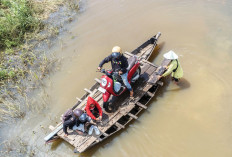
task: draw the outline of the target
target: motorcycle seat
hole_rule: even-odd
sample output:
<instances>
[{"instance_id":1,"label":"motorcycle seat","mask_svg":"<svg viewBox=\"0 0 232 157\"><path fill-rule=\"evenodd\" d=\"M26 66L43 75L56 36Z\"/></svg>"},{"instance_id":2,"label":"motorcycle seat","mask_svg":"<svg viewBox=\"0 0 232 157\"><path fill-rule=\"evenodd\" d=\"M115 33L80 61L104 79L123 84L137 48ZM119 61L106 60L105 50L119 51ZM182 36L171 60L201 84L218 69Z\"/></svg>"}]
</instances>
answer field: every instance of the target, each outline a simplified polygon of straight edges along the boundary
<instances>
[{"instance_id":1,"label":"motorcycle seat","mask_svg":"<svg viewBox=\"0 0 232 157\"><path fill-rule=\"evenodd\" d=\"M134 56L132 56L129 58L128 59L128 65L127 70L129 71L135 64L137 60L137 58L134 54Z\"/></svg>"}]
</instances>

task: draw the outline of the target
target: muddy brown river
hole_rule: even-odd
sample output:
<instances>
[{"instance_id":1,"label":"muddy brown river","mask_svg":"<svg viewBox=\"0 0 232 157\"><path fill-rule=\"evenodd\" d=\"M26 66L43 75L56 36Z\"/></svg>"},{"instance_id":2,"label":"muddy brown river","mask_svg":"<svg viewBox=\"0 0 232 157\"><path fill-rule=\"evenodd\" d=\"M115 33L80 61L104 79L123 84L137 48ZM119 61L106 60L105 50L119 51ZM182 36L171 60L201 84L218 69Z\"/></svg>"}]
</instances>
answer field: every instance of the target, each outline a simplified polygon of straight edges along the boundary
<instances>
[{"instance_id":1,"label":"muddy brown river","mask_svg":"<svg viewBox=\"0 0 232 157\"><path fill-rule=\"evenodd\" d=\"M230 89L232 88L232 69L232 1L228 0L145 0L100 0L92 1L88 0L83 3L84 10L77 16L77 20L72 24L68 34L62 37L62 45L58 42L53 51L56 51L57 57L63 58L59 71L51 75L49 79L45 80L47 85L44 90L49 97L46 101L46 111L28 113L24 120L16 123L14 129L5 130L5 136L9 139L17 136L25 139L32 148L36 150L36 156L76 156L135 157L147 156L162 157L232 157L232 97ZM159 54L151 57L150 61L158 65L162 62L164 52L174 50L179 56L179 60L184 71L184 77L179 87L172 83L168 83L169 79L165 79L165 86L159 89L158 95L152 99L147 110L141 114L137 120L129 124L127 128L92 148L81 154L73 154L73 147L61 140L53 144L45 145L43 139L49 132L48 125L59 123L59 116L68 108L74 105L77 97L81 97L84 93L84 88L89 88L94 82L94 78L100 76L96 69L100 61L110 53L113 46L118 45L122 47L123 51L131 51L155 34L160 31L162 34L159 42L160 47ZM38 99L38 104L43 101Z\"/></svg>"}]
</instances>

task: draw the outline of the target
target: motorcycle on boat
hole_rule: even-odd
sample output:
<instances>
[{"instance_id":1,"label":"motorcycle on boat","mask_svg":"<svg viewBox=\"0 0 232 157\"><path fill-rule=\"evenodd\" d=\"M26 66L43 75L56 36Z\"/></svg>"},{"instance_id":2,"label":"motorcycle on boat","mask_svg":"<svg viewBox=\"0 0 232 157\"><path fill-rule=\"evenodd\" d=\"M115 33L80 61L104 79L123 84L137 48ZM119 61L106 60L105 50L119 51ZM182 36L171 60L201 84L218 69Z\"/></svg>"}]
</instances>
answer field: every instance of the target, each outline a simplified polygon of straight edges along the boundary
<instances>
[{"instance_id":1,"label":"motorcycle on boat","mask_svg":"<svg viewBox=\"0 0 232 157\"><path fill-rule=\"evenodd\" d=\"M125 89L127 89L122 80L120 75L118 73L111 70L108 70L102 69L100 72L105 74L101 77L101 81L100 86L98 89L103 93L103 108L108 112L110 112L109 107L110 103L110 99L111 95L116 96L116 97L119 96L127 90ZM128 73L128 81L130 84L135 82L140 77L141 71L139 59L134 55L128 59L128 65L127 69Z\"/></svg>"}]
</instances>

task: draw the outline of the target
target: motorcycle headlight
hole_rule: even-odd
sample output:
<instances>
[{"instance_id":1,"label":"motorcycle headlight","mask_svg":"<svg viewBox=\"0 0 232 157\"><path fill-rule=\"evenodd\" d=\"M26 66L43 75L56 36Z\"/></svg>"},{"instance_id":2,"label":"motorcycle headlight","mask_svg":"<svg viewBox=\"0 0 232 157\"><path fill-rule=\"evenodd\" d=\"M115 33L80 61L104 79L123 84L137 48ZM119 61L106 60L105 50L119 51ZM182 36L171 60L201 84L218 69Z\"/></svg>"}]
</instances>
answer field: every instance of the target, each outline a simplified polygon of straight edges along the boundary
<instances>
[{"instance_id":1,"label":"motorcycle headlight","mask_svg":"<svg viewBox=\"0 0 232 157\"><path fill-rule=\"evenodd\" d=\"M103 87L106 86L107 82L108 81L104 78L102 78L101 83L101 84Z\"/></svg>"}]
</instances>

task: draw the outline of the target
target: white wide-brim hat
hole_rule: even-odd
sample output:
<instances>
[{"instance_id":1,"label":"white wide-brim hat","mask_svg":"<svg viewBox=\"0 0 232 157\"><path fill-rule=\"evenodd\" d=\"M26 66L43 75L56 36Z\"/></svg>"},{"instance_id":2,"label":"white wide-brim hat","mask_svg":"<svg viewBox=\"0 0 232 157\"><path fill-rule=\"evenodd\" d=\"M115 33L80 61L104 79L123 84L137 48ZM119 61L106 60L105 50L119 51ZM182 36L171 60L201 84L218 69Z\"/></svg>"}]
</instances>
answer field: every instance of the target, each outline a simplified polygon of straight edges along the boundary
<instances>
[{"instance_id":1,"label":"white wide-brim hat","mask_svg":"<svg viewBox=\"0 0 232 157\"><path fill-rule=\"evenodd\" d=\"M164 54L164 56L163 54L164 58L172 60L174 59L178 59L178 56L174 51L170 50L170 51Z\"/></svg>"}]
</instances>

